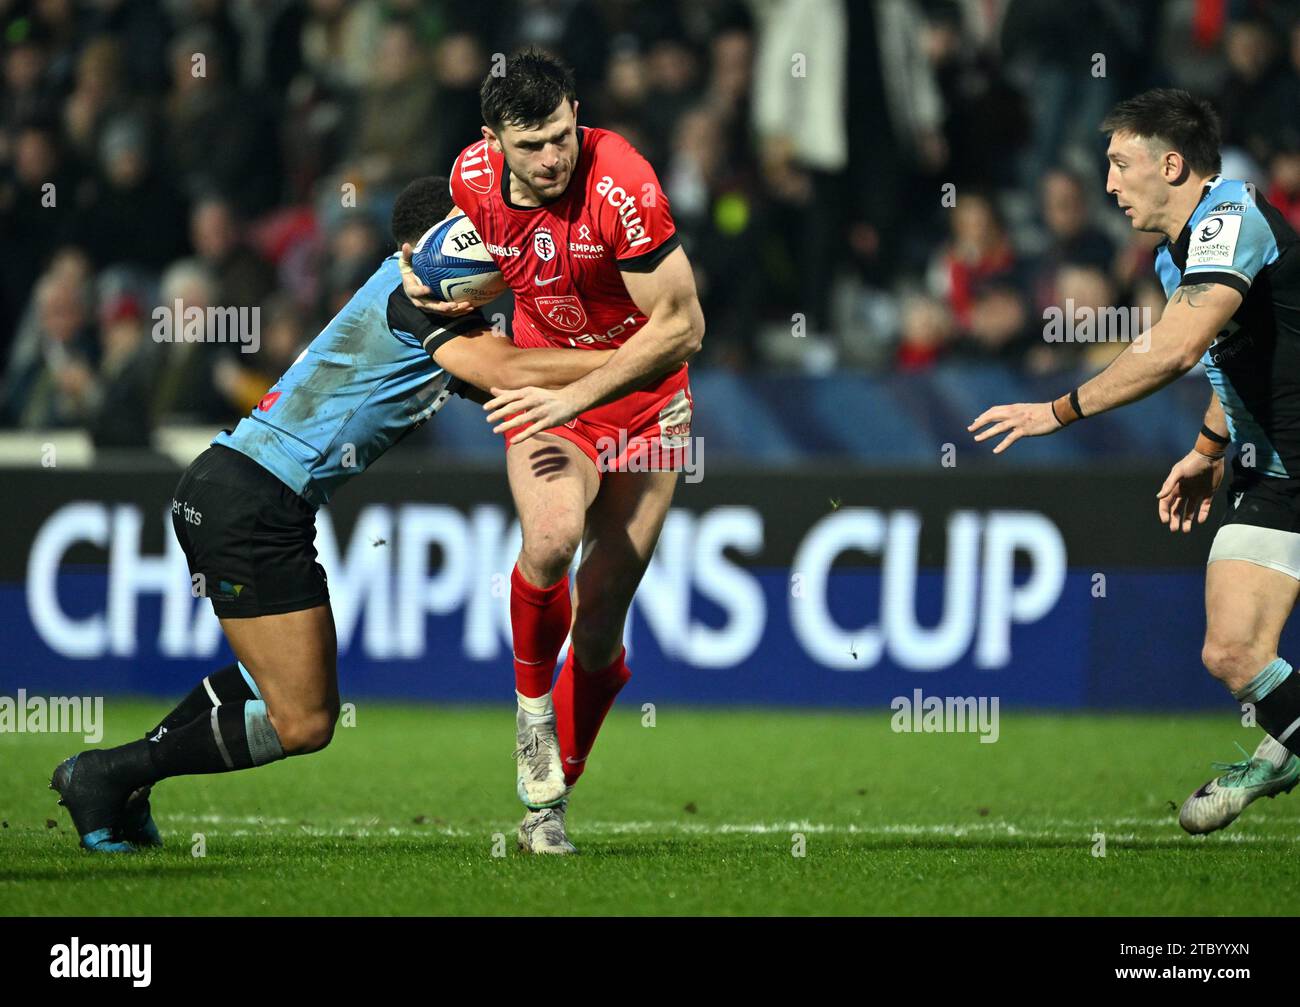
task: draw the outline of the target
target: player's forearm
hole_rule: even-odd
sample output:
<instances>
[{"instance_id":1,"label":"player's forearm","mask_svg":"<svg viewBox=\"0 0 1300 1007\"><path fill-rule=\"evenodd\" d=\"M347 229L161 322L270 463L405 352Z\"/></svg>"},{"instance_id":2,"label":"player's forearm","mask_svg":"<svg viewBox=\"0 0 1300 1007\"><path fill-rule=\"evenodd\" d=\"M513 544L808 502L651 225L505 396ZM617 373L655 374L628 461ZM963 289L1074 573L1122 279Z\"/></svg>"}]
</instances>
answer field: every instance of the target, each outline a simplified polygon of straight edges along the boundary
<instances>
[{"instance_id":1,"label":"player's forearm","mask_svg":"<svg viewBox=\"0 0 1300 1007\"><path fill-rule=\"evenodd\" d=\"M530 348L519 348L509 340L484 328L463 333L439 345L433 352L434 361L461 380L480 389L533 387L562 388L584 377L615 355L609 350Z\"/></svg>"},{"instance_id":2,"label":"player's forearm","mask_svg":"<svg viewBox=\"0 0 1300 1007\"><path fill-rule=\"evenodd\" d=\"M1203 418L1203 425L1223 437L1229 437L1226 417L1218 395L1212 392L1209 404Z\"/></svg>"},{"instance_id":3,"label":"player's forearm","mask_svg":"<svg viewBox=\"0 0 1300 1007\"><path fill-rule=\"evenodd\" d=\"M642 330L631 337L615 351L607 363L569 386L569 390L583 403L583 410L603 405L645 385L678 367L698 351L701 346L704 328L702 315L697 303L692 310L682 312L662 321L652 318Z\"/></svg>"},{"instance_id":4,"label":"player's forearm","mask_svg":"<svg viewBox=\"0 0 1300 1007\"><path fill-rule=\"evenodd\" d=\"M493 382L492 387L505 388L517 388L529 386L556 389L567 386L582 379L603 366L614 357L615 351L605 350L547 349L514 349L505 365L509 372L499 381Z\"/></svg>"},{"instance_id":5,"label":"player's forearm","mask_svg":"<svg viewBox=\"0 0 1300 1007\"><path fill-rule=\"evenodd\" d=\"M1089 416L1108 411L1139 400L1166 386L1195 366L1203 349L1179 338L1169 338L1169 333L1162 334L1158 323L1147 335L1145 340L1130 344L1106 369L1077 388L1077 403L1082 416ZM1058 418L1062 420L1073 418L1067 395L1057 401Z\"/></svg>"},{"instance_id":6,"label":"player's forearm","mask_svg":"<svg viewBox=\"0 0 1300 1007\"><path fill-rule=\"evenodd\" d=\"M1217 394L1212 394L1210 403L1203 418L1203 425L1198 434L1193 450L1199 454L1211 459L1218 460L1224 457L1232 440L1227 432L1227 424L1222 405Z\"/></svg>"}]
</instances>

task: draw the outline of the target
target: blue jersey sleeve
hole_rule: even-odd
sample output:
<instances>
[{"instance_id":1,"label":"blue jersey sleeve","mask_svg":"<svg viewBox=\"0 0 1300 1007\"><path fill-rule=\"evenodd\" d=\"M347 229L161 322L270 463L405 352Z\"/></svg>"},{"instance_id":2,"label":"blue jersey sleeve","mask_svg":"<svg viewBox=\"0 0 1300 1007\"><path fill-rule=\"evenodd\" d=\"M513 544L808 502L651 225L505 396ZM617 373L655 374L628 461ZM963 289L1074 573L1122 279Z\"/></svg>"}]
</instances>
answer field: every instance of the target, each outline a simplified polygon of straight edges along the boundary
<instances>
[{"instance_id":1,"label":"blue jersey sleeve","mask_svg":"<svg viewBox=\"0 0 1300 1007\"><path fill-rule=\"evenodd\" d=\"M1260 271L1277 260L1279 253L1278 243L1268 222L1256 204L1250 191L1243 183L1232 183L1234 191L1213 194L1206 207L1191 224L1186 264L1182 274L1181 285L1196 283L1220 283L1235 289L1244 297Z\"/></svg>"}]
</instances>

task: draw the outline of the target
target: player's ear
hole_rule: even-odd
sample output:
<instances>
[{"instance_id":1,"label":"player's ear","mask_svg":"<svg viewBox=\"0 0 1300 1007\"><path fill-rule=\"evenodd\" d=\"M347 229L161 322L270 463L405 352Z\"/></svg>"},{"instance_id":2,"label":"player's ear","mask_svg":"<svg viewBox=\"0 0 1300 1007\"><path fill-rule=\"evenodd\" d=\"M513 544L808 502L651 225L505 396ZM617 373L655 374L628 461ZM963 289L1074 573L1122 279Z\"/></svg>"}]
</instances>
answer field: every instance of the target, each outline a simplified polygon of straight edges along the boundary
<instances>
[{"instance_id":1,"label":"player's ear","mask_svg":"<svg viewBox=\"0 0 1300 1007\"><path fill-rule=\"evenodd\" d=\"M481 126L481 132L484 139L488 144L489 148L495 152L502 153L502 146L499 139L494 131L486 125Z\"/></svg>"},{"instance_id":2,"label":"player's ear","mask_svg":"<svg viewBox=\"0 0 1300 1007\"><path fill-rule=\"evenodd\" d=\"M1176 184L1184 180L1189 172L1184 158L1176 151L1168 151L1164 156L1162 163L1162 172L1167 181L1172 184Z\"/></svg>"}]
</instances>

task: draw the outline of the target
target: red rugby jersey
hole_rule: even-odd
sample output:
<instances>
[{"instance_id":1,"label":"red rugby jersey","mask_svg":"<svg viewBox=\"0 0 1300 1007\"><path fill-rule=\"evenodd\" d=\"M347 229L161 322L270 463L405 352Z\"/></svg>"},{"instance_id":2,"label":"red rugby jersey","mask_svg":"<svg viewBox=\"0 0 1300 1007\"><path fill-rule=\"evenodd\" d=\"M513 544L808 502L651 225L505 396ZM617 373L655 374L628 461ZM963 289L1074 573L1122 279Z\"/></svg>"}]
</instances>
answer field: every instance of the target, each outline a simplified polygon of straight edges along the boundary
<instances>
[{"instance_id":1,"label":"red rugby jersey","mask_svg":"<svg viewBox=\"0 0 1300 1007\"><path fill-rule=\"evenodd\" d=\"M611 348L619 346L648 320L628 295L621 271L650 271L680 243L666 197L650 164L621 136L604 129L579 126L579 153L575 170L562 197L541 207L519 207L509 200L509 176L501 154L491 151L484 139L464 149L453 166L449 182L454 201L470 218L515 295L514 342L523 347L549 346Z\"/></svg>"}]
</instances>

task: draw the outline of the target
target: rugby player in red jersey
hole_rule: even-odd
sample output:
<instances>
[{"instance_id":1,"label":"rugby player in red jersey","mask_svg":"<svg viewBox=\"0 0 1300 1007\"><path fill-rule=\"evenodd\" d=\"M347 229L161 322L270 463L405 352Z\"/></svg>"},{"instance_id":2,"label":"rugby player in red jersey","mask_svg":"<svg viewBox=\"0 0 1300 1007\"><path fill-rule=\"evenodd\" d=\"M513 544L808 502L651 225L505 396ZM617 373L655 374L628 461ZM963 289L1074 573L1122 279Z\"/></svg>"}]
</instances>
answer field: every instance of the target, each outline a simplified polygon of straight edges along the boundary
<instances>
[{"instance_id":1,"label":"rugby player in red jersey","mask_svg":"<svg viewBox=\"0 0 1300 1007\"><path fill-rule=\"evenodd\" d=\"M493 389L487 417L506 438L508 475L522 527L523 545L511 578L511 613L517 700L517 790L528 810L519 829L519 847L537 853L574 853L564 828L568 794L583 770L604 717L629 676L622 641L627 611L657 542L690 443L692 404L685 361L701 346L704 325L689 261L678 240L666 197L651 166L625 139L607 130L578 126L574 76L563 63L533 48L512 55L500 75L488 74L481 88L482 139L461 152L451 171L451 196L473 223L514 294L513 339L521 347L613 348L607 364L562 389ZM407 267L403 278L408 297L429 310L454 313L469 306L438 303ZM572 639L566 662L552 685L557 657L571 629ZM581 542L582 550L571 602L568 570Z\"/></svg>"}]
</instances>

